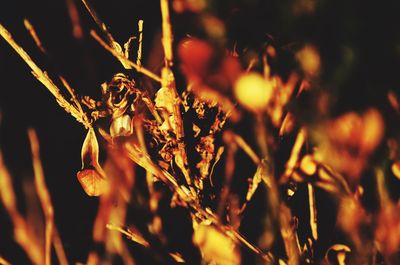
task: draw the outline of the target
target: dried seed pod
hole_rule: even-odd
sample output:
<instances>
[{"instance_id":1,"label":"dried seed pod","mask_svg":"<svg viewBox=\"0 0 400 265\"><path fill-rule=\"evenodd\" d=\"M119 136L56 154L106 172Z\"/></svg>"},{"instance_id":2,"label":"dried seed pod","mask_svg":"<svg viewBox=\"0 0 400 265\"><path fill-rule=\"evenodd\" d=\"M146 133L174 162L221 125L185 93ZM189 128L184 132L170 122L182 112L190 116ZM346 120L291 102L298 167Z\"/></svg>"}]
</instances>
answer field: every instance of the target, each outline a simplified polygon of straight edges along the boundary
<instances>
[{"instance_id":1,"label":"dried seed pod","mask_svg":"<svg viewBox=\"0 0 400 265\"><path fill-rule=\"evenodd\" d=\"M82 164L82 168L77 174L77 178L85 192L90 196L97 196L101 195L105 191L107 184L104 173L98 162L99 150L97 139L93 128L90 128L84 141L82 148L81 154Z\"/></svg>"}]
</instances>

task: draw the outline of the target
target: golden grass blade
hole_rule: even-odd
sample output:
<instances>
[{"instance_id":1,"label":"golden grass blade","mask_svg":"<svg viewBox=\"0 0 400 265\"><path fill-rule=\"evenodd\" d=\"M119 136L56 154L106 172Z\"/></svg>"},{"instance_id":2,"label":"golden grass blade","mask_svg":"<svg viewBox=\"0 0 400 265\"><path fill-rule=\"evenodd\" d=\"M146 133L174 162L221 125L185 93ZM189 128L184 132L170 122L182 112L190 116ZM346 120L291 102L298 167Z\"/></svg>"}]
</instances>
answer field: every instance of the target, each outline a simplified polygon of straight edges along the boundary
<instances>
[{"instance_id":1,"label":"golden grass blade","mask_svg":"<svg viewBox=\"0 0 400 265\"><path fill-rule=\"evenodd\" d=\"M160 0L161 9L162 17L162 42L164 50L165 62L166 67L171 67L173 63L172 43L173 39L170 20L169 8L168 4L168 0Z\"/></svg>"},{"instance_id":2,"label":"golden grass blade","mask_svg":"<svg viewBox=\"0 0 400 265\"><path fill-rule=\"evenodd\" d=\"M25 62L32 70L32 74L51 92L56 99L58 103L65 111L69 113L78 121L88 128L92 126L87 120L83 114L66 100L65 99L60 92L58 88L54 83L49 77L46 72L41 70L32 60L29 55L25 52L23 48L18 45L14 40L9 32L0 23L0 34L8 43L20 56Z\"/></svg>"},{"instance_id":3,"label":"golden grass blade","mask_svg":"<svg viewBox=\"0 0 400 265\"><path fill-rule=\"evenodd\" d=\"M158 76L145 68L136 64L125 57L112 48L107 44L97 35L95 31L92 30L91 33L92 37L97 41L98 41L100 45L112 54L124 65L126 65L130 68L134 69L139 72L160 83L162 82L162 79Z\"/></svg>"},{"instance_id":4,"label":"golden grass blade","mask_svg":"<svg viewBox=\"0 0 400 265\"><path fill-rule=\"evenodd\" d=\"M93 19L102 31L104 34L106 38L106 40L109 46L113 47L114 50L115 48L115 43L116 43L113 37L109 31L108 28L105 23L101 20L92 6L88 0L82 0L83 3Z\"/></svg>"},{"instance_id":5,"label":"golden grass blade","mask_svg":"<svg viewBox=\"0 0 400 265\"><path fill-rule=\"evenodd\" d=\"M36 133L33 129L29 129L28 134L31 146L33 165L35 180L35 187L42 207L45 218L45 265L51 265L51 244L53 235L54 227L54 212L49 192L45 182L43 170L40 159L39 150L39 145Z\"/></svg>"},{"instance_id":6,"label":"golden grass blade","mask_svg":"<svg viewBox=\"0 0 400 265\"><path fill-rule=\"evenodd\" d=\"M35 43L42 53L47 54L47 52L43 45L42 46L41 40L40 40L36 31L28 19L24 19L24 25L26 29L27 29Z\"/></svg>"}]
</instances>

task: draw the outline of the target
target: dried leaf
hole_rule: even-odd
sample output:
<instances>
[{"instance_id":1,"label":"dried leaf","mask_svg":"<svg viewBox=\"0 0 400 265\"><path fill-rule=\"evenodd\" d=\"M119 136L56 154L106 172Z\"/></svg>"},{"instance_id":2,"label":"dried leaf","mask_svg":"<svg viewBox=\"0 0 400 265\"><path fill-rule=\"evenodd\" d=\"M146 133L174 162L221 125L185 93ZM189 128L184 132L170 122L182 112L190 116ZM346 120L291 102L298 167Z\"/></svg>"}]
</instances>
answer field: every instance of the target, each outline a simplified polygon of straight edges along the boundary
<instances>
[{"instance_id":1,"label":"dried leaf","mask_svg":"<svg viewBox=\"0 0 400 265\"><path fill-rule=\"evenodd\" d=\"M85 192L90 196L98 196L104 193L107 187L107 182L103 171L99 164L98 160L99 154L99 148L96 136L94 130L90 128L85 139L83 144L81 153L82 163L82 169L77 173L77 177Z\"/></svg>"}]
</instances>

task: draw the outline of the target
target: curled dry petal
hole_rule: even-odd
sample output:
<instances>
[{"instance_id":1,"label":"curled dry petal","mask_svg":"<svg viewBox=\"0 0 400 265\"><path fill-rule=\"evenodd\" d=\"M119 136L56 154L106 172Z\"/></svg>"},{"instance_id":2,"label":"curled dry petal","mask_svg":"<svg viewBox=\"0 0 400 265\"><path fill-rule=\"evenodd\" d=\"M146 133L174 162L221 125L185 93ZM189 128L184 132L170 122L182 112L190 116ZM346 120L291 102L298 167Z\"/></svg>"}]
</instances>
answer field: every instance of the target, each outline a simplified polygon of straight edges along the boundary
<instances>
[{"instance_id":1,"label":"curled dry petal","mask_svg":"<svg viewBox=\"0 0 400 265\"><path fill-rule=\"evenodd\" d=\"M102 194L105 190L107 186L104 173L98 162L99 148L96 136L93 128L90 128L84 141L82 148L81 154L82 164L82 168L77 174L77 178L85 192L90 196L98 196Z\"/></svg>"},{"instance_id":2,"label":"curled dry petal","mask_svg":"<svg viewBox=\"0 0 400 265\"><path fill-rule=\"evenodd\" d=\"M336 244L332 246L331 246L326 253L325 258L326 261L330 263L328 264L334 264L343 265L347 264L346 262L346 258L351 251L351 250L348 246L341 244Z\"/></svg>"}]
</instances>

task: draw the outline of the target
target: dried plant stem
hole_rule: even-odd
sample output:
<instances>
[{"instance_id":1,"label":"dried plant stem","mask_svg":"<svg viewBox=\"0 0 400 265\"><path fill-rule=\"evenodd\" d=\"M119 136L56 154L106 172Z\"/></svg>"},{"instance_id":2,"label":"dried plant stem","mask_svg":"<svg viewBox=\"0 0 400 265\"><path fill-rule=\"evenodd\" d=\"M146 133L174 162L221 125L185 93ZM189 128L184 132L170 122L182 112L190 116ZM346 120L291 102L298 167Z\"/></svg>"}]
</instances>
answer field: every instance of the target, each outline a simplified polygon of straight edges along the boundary
<instances>
[{"instance_id":1,"label":"dried plant stem","mask_svg":"<svg viewBox=\"0 0 400 265\"><path fill-rule=\"evenodd\" d=\"M83 3L95 22L105 35L108 45L115 49L115 43L116 43L113 37L109 31L106 25L100 18L88 0L82 0Z\"/></svg>"},{"instance_id":2,"label":"dried plant stem","mask_svg":"<svg viewBox=\"0 0 400 265\"><path fill-rule=\"evenodd\" d=\"M178 150L183 162L183 166L181 168L183 174L187 183L190 187L192 183L192 179L190 175L190 171L187 164L187 155L184 142L183 143L184 137L184 131L181 113L180 109L181 103L181 99L176 89L174 76L170 68L166 66L162 70L162 87L165 87L172 92L173 97L173 112L172 114L174 118L175 126L175 131L178 148Z\"/></svg>"},{"instance_id":3,"label":"dried plant stem","mask_svg":"<svg viewBox=\"0 0 400 265\"><path fill-rule=\"evenodd\" d=\"M262 166L262 170L260 174L262 174L262 179L268 188L268 200L272 215L273 220L279 225L280 231L285 247L286 252L288 259L288 265L297 265L299 261L298 259L299 255L296 240L296 234L290 223L291 214L289 209L280 201L279 191L277 185L274 174L272 157L269 153L268 142L268 137L266 127L263 121L262 113L258 113L257 116L257 127L256 129L260 148L264 158L261 162L259 166Z\"/></svg>"},{"instance_id":4,"label":"dried plant stem","mask_svg":"<svg viewBox=\"0 0 400 265\"><path fill-rule=\"evenodd\" d=\"M26 29L27 29L35 43L42 53L47 54L47 52L37 34L34 28L28 19L24 19L24 25Z\"/></svg>"},{"instance_id":5,"label":"dried plant stem","mask_svg":"<svg viewBox=\"0 0 400 265\"><path fill-rule=\"evenodd\" d=\"M32 60L28 54L14 41L10 33L0 24L0 34L19 55L32 70L32 74L51 92L56 99L59 105L67 112L71 114L74 118L85 126L90 129L91 125L87 120L86 114L81 112L75 107L68 102L62 95L59 89L49 77L46 72L41 70Z\"/></svg>"},{"instance_id":6,"label":"dried plant stem","mask_svg":"<svg viewBox=\"0 0 400 265\"><path fill-rule=\"evenodd\" d=\"M97 41L98 41L100 45L116 57L123 65L127 65L130 68L132 68L141 73L156 81L160 83L162 82L162 79L158 76L145 68L136 64L128 59L124 56L108 45L97 35L95 31L92 30L91 33L92 37Z\"/></svg>"},{"instance_id":7,"label":"dried plant stem","mask_svg":"<svg viewBox=\"0 0 400 265\"><path fill-rule=\"evenodd\" d=\"M81 25L78 11L74 0L66 0L67 9L68 9L69 16L71 20L73 36L79 40L83 38L83 31Z\"/></svg>"},{"instance_id":8,"label":"dried plant stem","mask_svg":"<svg viewBox=\"0 0 400 265\"><path fill-rule=\"evenodd\" d=\"M106 227L106 228L110 230L117 231L125 235L128 239L141 245L145 247L149 247L151 245L140 235L136 234L131 231L127 230L115 225L111 224L107 224Z\"/></svg>"},{"instance_id":9,"label":"dried plant stem","mask_svg":"<svg viewBox=\"0 0 400 265\"><path fill-rule=\"evenodd\" d=\"M64 86L67 90L71 96L71 98L73 102L78 109L79 112L84 113L84 112L75 92L75 91L69 84L63 76L59 76L59 77L62 82ZM84 117L85 118L87 118L86 114Z\"/></svg>"},{"instance_id":10,"label":"dried plant stem","mask_svg":"<svg viewBox=\"0 0 400 265\"><path fill-rule=\"evenodd\" d=\"M250 146L241 136L234 133L232 133L233 139L236 144L243 150L256 165L260 164L261 160L255 152Z\"/></svg>"},{"instance_id":11,"label":"dried plant stem","mask_svg":"<svg viewBox=\"0 0 400 265\"><path fill-rule=\"evenodd\" d=\"M68 261L66 256L62 242L59 235L58 231L56 227L54 227L53 236L53 246L55 250L58 260L60 265L68 265Z\"/></svg>"},{"instance_id":12,"label":"dried plant stem","mask_svg":"<svg viewBox=\"0 0 400 265\"><path fill-rule=\"evenodd\" d=\"M299 131L293 147L292 150L290 157L286 164L286 168L281 180L281 181L285 181L292 175L299 157L301 149L305 141L306 137L306 129L302 127Z\"/></svg>"},{"instance_id":13,"label":"dried plant stem","mask_svg":"<svg viewBox=\"0 0 400 265\"><path fill-rule=\"evenodd\" d=\"M310 227L312 232L312 236L314 240L317 240L318 238L317 219L317 212L315 204L315 197L314 186L313 188L312 184L309 183L307 184L308 192L309 205L310 219Z\"/></svg>"},{"instance_id":14,"label":"dried plant stem","mask_svg":"<svg viewBox=\"0 0 400 265\"><path fill-rule=\"evenodd\" d=\"M162 19L162 42L164 50L165 62L166 67L171 67L173 63L172 43L173 39L170 20L170 15L169 11L168 0L160 0Z\"/></svg>"},{"instance_id":15,"label":"dried plant stem","mask_svg":"<svg viewBox=\"0 0 400 265\"><path fill-rule=\"evenodd\" d=\"M35 131L32 129L28 129L28 134L31 146L33 165L35 180L35 187L42 207L45 218L45 265L51 265L51 245L54 227L54 212L51 201L50 196L45 182L43 170L40 160L39 151L39 145L37 137Z\"/></svg>"},{"instance_id":16,"label":"dried plant stem","mask_svg":"<svg viewBox=\"0 0 400 265\"><path fill-rule=\"evenodd\" d=\"M15 196L14 190L12 184L11 176L5 166L3 160L1 152L0 154L0 197L4 206L10 217L13 224L14 229L14 233L16 242L20 245L30 259L34 264L43 264L44 258L42 250L29 225L23 217L18 211Z\"/></svg>"},{"instance_id":17,"label":"dried plant stem","mask_svg":"<svg viewBox=\"0 0 400 265\"><path fill-rule=\"evenodd\" d=\"M142 53L143 37L143 20L139 20L138 23L139 38L138 43L137 57L136 64L139 66L141 66Z\"/></svg>"},{"instance_id":18,"label":"dried plant stem","mask_svg":"<svg viewBox=\"0 0 400 265\"><path fill-rule=\"evenodd\" d=\"M235 143L229 143L231 137L225 137L228 139L225 139L227 147L226 148L226 160L225 164L224 181L224 187L225 187L221 192L221 194L217 209L217 216L222 217L224 213L224 211L226 207L226 202L228 201L228 197L231 189L231 183L235 168L235 155L237 151L237 147Z\"/></svg>"},{"instance_id":19,"label":"dried plant stem","mask_svg":"<svg viewBox=\"0 0 400 265\"><path fill-rule=\"evenodd\" d=\"M192 181L189 168L187 164L187 155L184 143L183 142L184 136L184 132L182 119L180 110L181 100L176 88L174 76L170 68L173 64L173 58L172 45L173 39L171 25L170 20L170 16L168 0L160 0L161 11L162 17L162 43L164 51L165 61L165 66L162 70L162 86L168 88L173 94L175 98L174 100L173 113L175 119L176 136L178 145L178 149L181 157L183 161L183 166L181 169L184 176L189 187L192 185Z\"/></svg>"}]
</instances>

